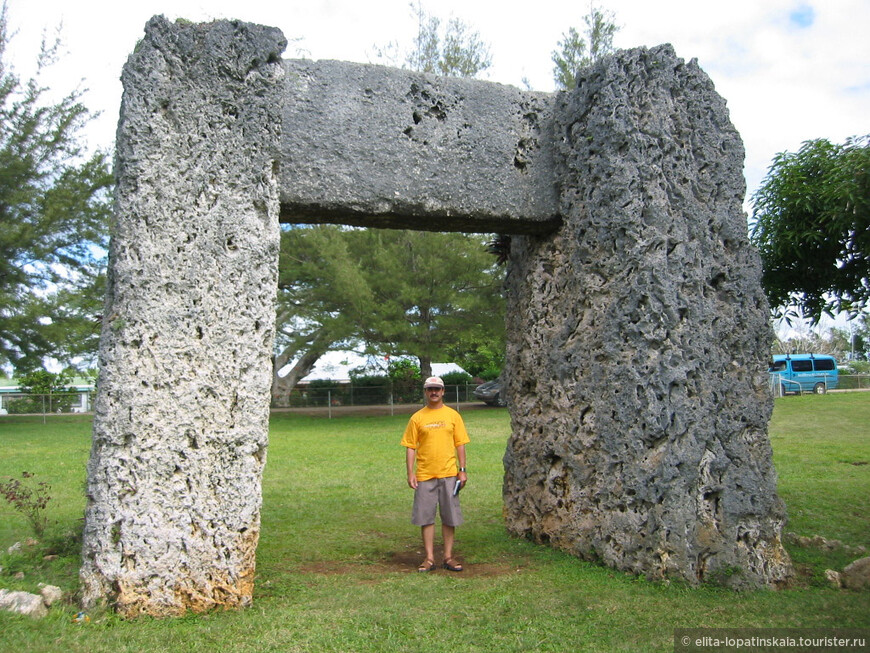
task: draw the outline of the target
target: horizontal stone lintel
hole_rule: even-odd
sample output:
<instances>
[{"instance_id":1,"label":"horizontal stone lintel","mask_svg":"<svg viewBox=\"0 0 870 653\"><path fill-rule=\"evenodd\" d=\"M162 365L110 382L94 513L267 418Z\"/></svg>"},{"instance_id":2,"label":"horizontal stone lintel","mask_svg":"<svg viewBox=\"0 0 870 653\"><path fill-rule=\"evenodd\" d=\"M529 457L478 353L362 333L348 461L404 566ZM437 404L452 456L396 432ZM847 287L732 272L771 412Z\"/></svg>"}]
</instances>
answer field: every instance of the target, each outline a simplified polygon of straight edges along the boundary
<instances>
[{"instance_id":1,"label":"horizontal stone lintel","mask_svg":"<svg viewBox=\"0 0 870 653\"><path fill-rule=\"evenodd\" d=\"M285 94L280 173L281 222L289 223L323 222L445 231L523 233L549 232L560 223L553 160L553 94L527 92L492 82L437 76L376 65L334 61L285 60Z\"/></svg>"},{"instance_id":2,"label":"horizontal stone lintel","mask_svg":"<svg viewBox=\"0 0 870 653\"><path fill-rule=\"evenodd\" d=\"M338 224L351 226L386 229L408 229L420 231L475 233L496 233L514 235L541 235L555 231L562 223L561 216L554 216L548 219L530 220L507 216L481 215L475 216L438 213L419 214L412 212L376 213L363 207L358 210L353 210L343 206L290 205L281 203L280 222L286 224Z\"/></svg>"}]
</instances>

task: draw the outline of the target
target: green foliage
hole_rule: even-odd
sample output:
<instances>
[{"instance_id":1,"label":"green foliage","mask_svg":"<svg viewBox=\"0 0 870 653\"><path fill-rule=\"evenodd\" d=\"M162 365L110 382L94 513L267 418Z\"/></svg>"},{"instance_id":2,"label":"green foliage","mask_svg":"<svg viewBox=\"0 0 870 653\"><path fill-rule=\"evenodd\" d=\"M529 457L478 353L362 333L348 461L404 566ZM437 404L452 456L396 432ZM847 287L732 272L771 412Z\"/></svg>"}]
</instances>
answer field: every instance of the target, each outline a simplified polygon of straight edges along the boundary
<instances>
[{"instance_id":1,"label":"green foliage","mask_svg":"<svg viewBox=\"0 0 870 653\"><path fill-rule=\"evenodd\" d=\"M422 394L422 377L420 367L408 359L398 358L400 359L391 359L388 365L388 376L394 393L395 401L404 403L418 401Z\"/></svg>"},{"instance_id":2,"label":"green foliage","mask_svg":"<svg viewBox=\"0 0 870 653\"><path fill-rule=\"evenodd\" d=\"M23 82L8 65L5 55L10 36L5 3L0 14L0 363L18 368L40 364L45 355L68 359L84 351L95 351L96 329L94 318L102 304L99 292L104 265L104 250L108 235L109 191L112 179L105 153L86 156L78 133L91 116L80 102L80 91L73 92L55 104L45 102L46 89L39 82L40 74L56 60L58 44L44 45L38 57L36 76ZM77 330L76 337L69 337L69 329Z\"/></svg>"},{"instance_id":3,"label":"green foliage","mask_svg":"<svg viewBox=\"0 0 870 653\"><path fill-rule=\"evenodd\" d=\"M328 225L297 226L282 233L275 371L296 360L293 371L282 379L273 379L273 398L277 398L305 375L325 352L363 344L368 354L417 357L423 374L428 375L433 357L446 355L447 346L456 346L473 331L476 338L493 331L494 346L501 342L503 303L493 287L494 272L478 236L448 234L350 229ZM472 78L492 64L489 49L477 32L455 17L443 25L441 19L426 12L420 1L410 5L418 27L412 48L402 56L402 64L416 71ZM378 58L394 63L400 58L398 42L376 48ZM471 312L483 309L492 320L475 319ZM397 387L399 397L410 397L411 387Z\"/></svg>"},{"instance_id":4,"label":"green foliage","mask_svg":"<svg viewBox=\"0 0 870 653\"><path fill-rule=\"evenodd\" d=\"M308 355L309 370L323 353L349 344L361 323L370 312L373 299L365 280L358 274L359 264L348 250L344 229L331 225L298 226L282 231L279 270L276 346L277 352L275 365L278 370L301 352Z\"/></svg>"},{"instance_id":5,"label":"green foliage","mask_svg":"<svg viewBox=\"0 0 870 653\"><path fill-rule=\"evenodd\" d=\"M400 356L414 356L420 361L420 372L423 377L431 375L431 361L447 358L448 348L455 347L469 334L490 334L495 342L503 331L504 302L501 295L502 273L485 250L485 238L479 235L449 234L428 232L367 230L355 232L354 250L358 258L374 252L377 264L359 271L368 280L375 302L367 324L372 325L362 337L371 351Z\"/></svg>"},{"instance_id":6,"label":"green foliage","mask_svg":"<svg viewBox=\"0 0 870 653\"><path fill-rule=\"evenodd\" d=\"M558 89L569 90L576 88L576 80L577 72L584 67L590 65L591 61L586 53L586 41L574 27L570 27L558 44L559 49L552 54L554 65L554 78Z\"/></svg>"},{"instance_id":7,"label":"green foliage","mask_svg":"<svg viewBox=\"0 0 870 653\"><path fill-rule=\"evenodd\" d=\"M864 308L870 298L870 160L870 136L849 138L842 146L823 139L805 141L797 153L782 152L776 156L763 183L753 196L753 226L751 236L761 255L763 266L762 282L775 315L790 319L800 313L817 322L823 314L845 311L855 314Z\"/></svg>"},{"instance_id":8,"label":"green foliage","mask_svg":"<svg viewBox=\"0 0 870 653\"><path fill-rule=\"evenodd\" d=\"M506 336L503 329L497 329L493 328L489 333L463 334L463 339L454 346L448 348L448 360L457 363L472 376L486 381L493 380L499 377L504 366Z\"/></svg>"},{"instance_id":9,"label":"green foliage","mask_svg":"<svg viewBox=\"0 0 870 653\"><path fill-rule=\"evenodd\" d=\"M551 54L554 65L554 78L557 88L563 90L570 90L576 88L579 71L590 66L603 56L613 51L613 38L619 28L614 22L615 16L612 12L603 10L590 4L589 13L584 17L585 29L582 35L575 27L570 27L558 44L558 48Z\"/></svg>"},{"instance_id":10,"label":"green foliage","mask_svg":"<svg viewBox=\"0 0 870 653\"><path fill-rule=\"evenodd\" d=\"M353 385L359 387L369 387L389 385L390 381L389 377L384 374L376 374L365 372L360 368L351 371L349 375Z\"/></svg>"},{"instance_id":11,"label":"green foliage","mask_svg":"<svg viewBox=\"0 0 870 653\"><path fill-rule=\"evenodd\" d=\"M71 405L77 398L77 390L69 385L71 378L70 371L66 370L55 374L42 369L37 369L24 374L19 377L19 389L21 393L28 396L8 400L6 404L9 414L22 414L52 412L69 412Z\"/></svg>"},{"instance_id":12,"label":"green foliage","mask_svg":"<svg viewBox=\"0 0 870 653\"><path fill-rule=\"evenodd\" d=\"M351 388L347 385L339 384L332 380L322 380L319 379L308 382L301 392L301 396L303 400L302 405L309 406L319 406L321 407L330 405L337 406L351 403Z\"/></svg>"},{"instance_id":13,"label":"green foliage","mask_svg":"<svg viewBox=\"0 0 870 653\"><path fill-rule=\"evenodd\" d=\"M464 385L472 382L472 376L466 372L454 371L442 375L441 377L445 385L445 386L460 385Z\"/></svg>"},{"instance_id":14,"label":"green foliage","mask_svg":"<svg viewBox=\"0 0 870 653\"><path fill-rule=\"evenodd\" d=\"M837 335L838 330L834 330L826 337L811 331L801 334L792 334L786 339L775 339L772 354L814 353L834 356L839 361L843 361L846 357L845 353L848 349L848 342Z\"/></svg>"},{"instance_id":15,"label":"green foliage","mask_svg":"<svg viewBox=\"0 0 870 653\"><path fill-rule=\"evenodd\" d=\"M320 379L316 379L309 382L308 385L308 389L326 389L334 387L336 385L334 381Z\"/></svg>"},{"instance_id":16,"label":"green foliage","mask_svg":"<svg viewBox=\"0 0 870 653\"><path fill-rule=\"evenodd\" d=\"M26 471L21 474L23 481L11 477L7 482L0 483L0 494L13 508L24 516L36 536L41 538L44 533L47 523L47 518L44 512L51 497L49 493L51 487L47 482L41 481L32 486L35 482L31 480L35 475Z\"/></svg>"},{"instance_id":17,"label":"green foliage","mask_svg":"<svg viewBox=\"0 0 870 653\"><path fill-rule=\"evenodd\" d=\"M390 380L399 382L407 380L413 381L417 383L422 383L421 373L418 365L407 359L394 359L389 361L388 366L388 371L387 375Z\"/></svg>"},{"instance_id":18,"label":"green foliage","mask_svg":"<svg viewBox=\"0 0 870 653\"><path fill-rule=\"evenodd\" d=\"M829 341L831 344L832 353L840 362L854 359L861 360L870 360L870 314L865 312L851 320L847 329L833 328L830 331Z\"/></svg>"},{"instance_id":19,"label":"green foliage","mask_svg":"<svg viewBox=\"0 0 870 653\"><path fill-rule=\"evenodd\" d=\"M419 1L410 4L418 29L413 41L413 45L404 55L402 64L413 70L441 75L470 78L489 68L492 62L489 46L482 39L480 34L463 21L452 16L443 27L441 19L427 12ZM401 49L397 42L392 42L384 47L375 46L377 57L395 65Z\"/></svg>"},{"instance_id":20,"label":"green foliage","mask_svg":"<svg viewBox=\"0 0 870 653\"><path fill-rule=\"evenodd\" d=\"M44 394L68 392L75 392L75 388L69 387L69 384L72 380L68 369L59 373L53 373L43 369L39 369L27 373L19 377L19 388L21 392L26 393Z\"/></svg>"},{"instance_id":21,"label":"green foliage","mask_svg":"<svg viewBox=\"0 0 870 653\"><path fill-rule=\"evenodd\" d=\"M870 361L866 360L855 360L847 362L845 373L848 374L870 374Z\"/></svg>"},{"instance_id":22,"label":"green foliage","mask_svg":"<svg viewBox=\"0 0 870 653\"><path fill-rule=\"evenodd\" d=\"M346 347L349 342L363 343L368 354L391 355L393 364L408 355L419 360L418 373L428 377L432 361L475 349L481 341L504 348L504 302L501 294L502 272L485 249L485 236L396 230L354 229L322 225L311 227L297 227L284 233L279 301L279 346L302 348L320 344L325 350Z\"/></svg>"},{"instance_id":23,"label":"green foliage","mask_svg":"<svg viewBox=\"0 0 870 653\"><path fill-rule=\"evenodd\" d=\"M384 405L390 403L392 388L391 379L385 374L365 373L357 369L351 372L350 377L353 390L352 403L356 405ZM394 397L393 401L397 403L399 399Z\"/></svg>"}]
</instances>

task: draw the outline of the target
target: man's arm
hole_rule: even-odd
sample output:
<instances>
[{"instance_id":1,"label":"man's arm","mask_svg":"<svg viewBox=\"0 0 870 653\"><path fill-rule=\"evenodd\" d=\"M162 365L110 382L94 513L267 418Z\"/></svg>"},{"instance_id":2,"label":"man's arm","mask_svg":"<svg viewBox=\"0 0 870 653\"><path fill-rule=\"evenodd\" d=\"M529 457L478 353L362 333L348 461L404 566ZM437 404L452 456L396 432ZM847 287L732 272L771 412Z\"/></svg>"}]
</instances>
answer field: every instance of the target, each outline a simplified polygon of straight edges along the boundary
<instances>
[{"instance_id":1,"label":"man's arm","mask_svg":"<svg viewBox=\"0 0 870 653\"><path fill-rule=\"evenodd\" d=\"M406 462L407 480L409 487L416 490L418 483L414 468L416 457L416 450L410 448L406 448Z\"/></svg>"},{"instance_id":2,"label":"man's arm","mask_svg":"<svg viewBox=\"0 0 870 653\"><path fill-rule=\"evenodd\" d=\"M466 455L465 444L456 447L457 460L460 468L463 469L466 467ZM467 484L467 473L464 471L459 471L458 478L463 484Z\"/></svg>"}]
</instances>

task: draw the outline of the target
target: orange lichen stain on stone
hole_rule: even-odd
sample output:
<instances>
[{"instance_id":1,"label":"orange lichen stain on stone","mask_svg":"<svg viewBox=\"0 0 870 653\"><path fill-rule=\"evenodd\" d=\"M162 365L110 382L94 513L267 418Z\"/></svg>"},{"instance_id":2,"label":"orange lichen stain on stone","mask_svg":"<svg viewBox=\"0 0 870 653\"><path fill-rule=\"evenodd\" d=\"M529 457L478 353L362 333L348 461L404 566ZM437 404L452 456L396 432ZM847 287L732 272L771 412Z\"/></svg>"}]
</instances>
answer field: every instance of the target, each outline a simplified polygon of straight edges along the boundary
<instances>
[{"instance_id":1,"label":"orange lichen stain on stone","mask_svg":"<svg viewBox=\"0 0 870 653\"><path fill-rule=\"evenodd\" d=\"M192 579L172 578L172 590L155 595L145 584L121 582L116 583L115 609L123 618L132 619L142 616L161 618L182 616L190 612L199 614L218 609L234 609L248 607L252 604L256 563L255 555L259 537L258 529L250 528L240 534L237 558L241 562L237 570L210 570L207 576L208 583L196 582Z\"/></svg>"}]
</instances>

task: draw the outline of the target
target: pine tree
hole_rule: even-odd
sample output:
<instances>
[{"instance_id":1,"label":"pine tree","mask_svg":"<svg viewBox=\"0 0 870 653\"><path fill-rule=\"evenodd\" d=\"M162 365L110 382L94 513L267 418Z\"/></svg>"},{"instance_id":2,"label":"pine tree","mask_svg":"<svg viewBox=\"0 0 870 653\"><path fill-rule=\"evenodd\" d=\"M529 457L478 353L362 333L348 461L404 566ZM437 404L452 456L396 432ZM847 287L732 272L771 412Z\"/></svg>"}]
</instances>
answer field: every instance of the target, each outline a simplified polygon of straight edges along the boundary
<instances>
[{"instance_id":1,"label":"pine tree","mask_svg":"<svg viewBox=\"0 0 870 653\"><path fill-rule=\"evenodd\" d=\"M554 78L558 89L570 90L576 87L576 81L580 70L591 65L601 57L613 51L613 36L620 28L614 24L614 14L590 5L589 14L584 17L586 28L582 36L575 27L570 27L568 31L558 43L558 49L551 54L554 65Z\"/></svg>"},{"instance_id":2,"label":"pine tree","mask_svg":"<svg viewBox=\"0 0 870 653\"><path fill-rule=\"evenodd\" d=\"M56 58L58 43L42 44L34 76L23 82L7 62L9 27L6 4L0 11L0 363L24 370L41 367L44 356L66 359L89 350L94 352L98 326L95 319L102 301L97 289L101 286L108 229L110 174L105 153L85 154L80 131L92 116L81 101L81 91L74 91L53 105L46 101L47 89L40 84L40 76Z\"/></svg>"}]
</instances>

